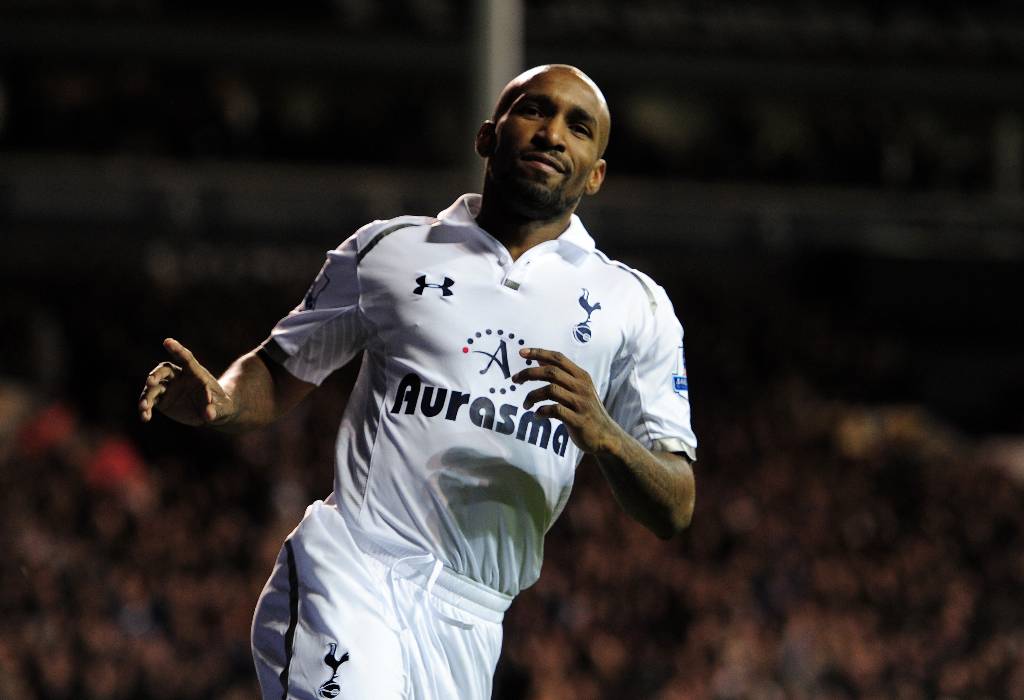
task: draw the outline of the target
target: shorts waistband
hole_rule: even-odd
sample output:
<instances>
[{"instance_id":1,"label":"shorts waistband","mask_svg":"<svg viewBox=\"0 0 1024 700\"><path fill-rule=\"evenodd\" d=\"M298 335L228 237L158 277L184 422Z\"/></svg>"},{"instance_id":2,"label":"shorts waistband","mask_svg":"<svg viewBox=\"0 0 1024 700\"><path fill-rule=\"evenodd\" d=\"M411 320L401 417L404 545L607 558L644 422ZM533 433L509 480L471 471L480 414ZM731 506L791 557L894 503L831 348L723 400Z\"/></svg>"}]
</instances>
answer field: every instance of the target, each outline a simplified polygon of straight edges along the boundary
<instances>
[{"instance_id":1,"label":"shorts waistband","mask_svg":"<svg viewBox=\"0 0 1024 700\"><path fill-rule=\"evenodd\" d=\"M462 575L443 565L436 578L435 585L428 589L429 571L423 571L423 577L408 578L442 600L483 619L497 623L501 623L504 613L511 604L512 597ZM426 559L434 556L425 552L406 551L402 552L391 546L385 546L353 531L353 539L362 552L389 567L397 565L402 561L420 558Z\"/></svg>"}]
</instances>

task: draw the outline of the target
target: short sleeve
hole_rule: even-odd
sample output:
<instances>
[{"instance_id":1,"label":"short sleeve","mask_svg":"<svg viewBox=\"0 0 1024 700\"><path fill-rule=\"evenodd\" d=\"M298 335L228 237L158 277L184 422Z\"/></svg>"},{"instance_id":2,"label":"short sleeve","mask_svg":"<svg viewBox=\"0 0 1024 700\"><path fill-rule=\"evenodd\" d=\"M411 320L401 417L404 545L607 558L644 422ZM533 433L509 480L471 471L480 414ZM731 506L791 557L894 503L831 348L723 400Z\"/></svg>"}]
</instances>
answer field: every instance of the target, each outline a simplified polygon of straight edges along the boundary
<instances>
[{"instance_id":1,"label":"short sleeve","mask_svg":"<svg viewBox=\"0 0 1024 700\"><path fill-rule=\"evenodd\" d=\"M691 427L688 385L683 346L683 329L676 317L671 303L663 289L652 283L647 289L651 308L638 316L643 319L638 325L632 342L627 344L629 354L618 359L613 366L609 393L604 403L613 419L647 448L673 452L683 452L692 460L696 459L697 439Z\"/></svg>"},{"instance_id":2,"label":"short sleeve","mask_svg":"<svg viewBox=\"0 0 1024 700\"><path fill-rule=\"evenodd\" d=\"M359 308L360 292L357 271L358 252L357 238L354 234L335 250L328 251L326 261L299 305L275 325L269 338L260 346L272 358L301 380L319 385L330 373L346 364L365 347L367 336L366 321Z\"/></svg>"}]
</instances>

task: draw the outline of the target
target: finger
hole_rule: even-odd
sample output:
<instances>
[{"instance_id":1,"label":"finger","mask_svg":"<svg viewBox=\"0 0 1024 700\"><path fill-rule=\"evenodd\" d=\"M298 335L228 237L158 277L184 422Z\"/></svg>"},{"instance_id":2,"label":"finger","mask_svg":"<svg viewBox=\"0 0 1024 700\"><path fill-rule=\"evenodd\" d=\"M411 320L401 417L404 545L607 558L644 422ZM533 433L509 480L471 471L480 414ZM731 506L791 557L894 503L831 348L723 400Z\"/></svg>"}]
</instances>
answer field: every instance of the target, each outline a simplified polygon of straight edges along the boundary
<instances>
[{"instance_id":1,"label":"finger","mask_svg":"<svg viewBox=\"0 0 1024 700\"><path fill-rule=\"evenodd\" d=\"M521 348L520 355L525 358L534 360L543 365L554 365L563 369L572 375L576 375L582 370L561 352L553 351L540 348Z\"/></svg>"},{"instance_id":2,"label":"finger","mask_svg":"<svg viewBox=\"0 0 1024 700\"><path fill-rule=\"evenodd\" d=\"M155 386L145 388L140 397L140 409L149 409L156 405L159 396L167 390L166 384L159 384Z\"/></svg>"},{"instance_id":3,"label":"finger","mask_svg":"<svg viewBox=\"0 0 1024 700\"><path fill-rule=\"evenodd\" d=\"M577 413L571 409L563 405L556 403L549 403L541 406L536 409L535 414L539 416L556 419L570 426L576 426L576 421Z\"/></svg>"},{"instance_id":4,"label":"finger","mask_svg":"<svg viewBox=\"0 0 1024 700\"><path fill-rule=\"evenodd\" d=\"M523 383L527 381L544 381L562 386L570 390L574 390L579 388L576 378L560 367L555 365L542 365L544 366L533 367L522 370L513 375L512 380L517 383Z\"/></svg>"},{"instance_id":5,"label":"finger","mask_svg":"<svg viewBox=\"0 0 1024 700\"><path fill-rule=\"evenodd\" d=\"M159 396L166 391L166 384L160 384L154 387L148 387L143 390L138 407L140 412L140 416L144 422L148 422L152 417L152 411L158 402Z\"/></svg>"},{"instance_id":6,"label":"finger","mask_svg":"<svg viewBox=\"0 0 1024 700\"><path fill-rule=\"evenodd\" d=\"M148 422L151 418L158 402L154 400L152 401L148 401L140 402L139 407L140 416L144 422Z\"/></svg>"},{"instance_id":7,"label":"finger","mask_svg":"<svg viewBox=\"0 0 1024 700\"><path fill-rule=\"evenodd\" d=\"M206 407L204 413L209 421L217 420L218 414L216 404L217 397L215 395L210 385L204 385L204 393L206 401Z\"/></svg>"},{"instance_id":8,"label":"finger","mask_svg":"<svg viewBox=\"0 0 1024 700\"><path fill-rule=\"evenodd\" d=\"M560 386L550 384L529 392L525 398L523 406L527 410L537 403L544 401L553 401L575 410L579 409L578 396L574 393Z\"/></svg>"},{"instance_id":9,"label":"finger","mask_svg":"<svg viewBox=\"0 0 1024 700\"><path fill-rule=\"evenodd\" d=\"M204 410L204 416L207 421L211 423L221 420L232 412L229 396L216 384L206 384L204 388L206 403Z\"/></svg>"},{"instance_id":10,"label":"finger","mask_svg":"<svg viewBox=\"0 0 1024 700\"><path fill-rule=\"evenodd\" d=\"M147 375L146 386L155 386L175 378L182 368L169 362L163 362L155 368Z\"/></svg>"},{"instance_id":11,"label":"finger","mask_svg":"<svg viewBox=\"0 0 1024 700\"><path fill-rule=\"evenodd\" d=\"M204 376L209 374L205 369L198 361L190 350L173 338L168 338L164 340L163 345L166 350L188 367L190 371L198 376Z\"/></svg>"}]
</instances>

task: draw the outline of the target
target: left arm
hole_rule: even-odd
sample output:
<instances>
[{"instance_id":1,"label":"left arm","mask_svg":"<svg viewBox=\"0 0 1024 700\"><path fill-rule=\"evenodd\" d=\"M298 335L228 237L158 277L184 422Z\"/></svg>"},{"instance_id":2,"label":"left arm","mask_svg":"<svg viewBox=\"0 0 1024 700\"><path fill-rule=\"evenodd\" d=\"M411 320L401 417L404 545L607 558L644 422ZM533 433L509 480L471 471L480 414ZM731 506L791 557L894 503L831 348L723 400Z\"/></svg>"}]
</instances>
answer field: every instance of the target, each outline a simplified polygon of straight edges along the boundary
<instances>
[{"instance_id":1,"label":"left arm","mask_svg":"<svg viewBox=\"0 0 1024 700\"><path fill-rule=\"evenodd\" d=\"M512 378L518 383L529 381L545 381L550 383L528 393L523 406L528 409L539 401L553 401L536 408L536 414L560 420L566 427L572 440L582 451L595 455L620 507L664 540L689 526L695 502L695 480L689 461L676 453L648 450L613 420L600 400L589 374L561 353L535 348L520 350L522 356L536 361L539 365L519 372Z\"/></svg>"}]
</instances>

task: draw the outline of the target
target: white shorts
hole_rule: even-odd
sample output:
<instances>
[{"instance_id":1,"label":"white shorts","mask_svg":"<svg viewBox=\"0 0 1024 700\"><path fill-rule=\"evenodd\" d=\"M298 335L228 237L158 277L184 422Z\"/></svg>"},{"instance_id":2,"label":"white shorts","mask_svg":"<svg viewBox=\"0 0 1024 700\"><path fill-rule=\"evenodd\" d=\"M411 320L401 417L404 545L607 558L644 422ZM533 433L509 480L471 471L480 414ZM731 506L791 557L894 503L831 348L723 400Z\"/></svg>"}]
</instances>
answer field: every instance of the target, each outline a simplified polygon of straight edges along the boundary
<instances>
[{"instance_id":1,"label":"white shorts","mask_svg":"<svg viewBox=\"0 0 1024 700\"><path fill-rule=\"evenodd\" d=\"M490 698L493 674L500 653L503 615L511 598L444 568L434 555L387 551L360 537L358 543L337 508L319 501L309 506L301 523L288 537L257 604L252 627L253 656L264 700L319 700L337 698L341 700L441 700Z\"/></svg>"}]
</instances>

